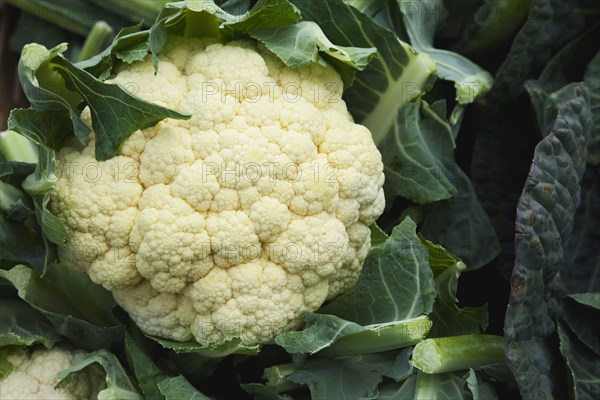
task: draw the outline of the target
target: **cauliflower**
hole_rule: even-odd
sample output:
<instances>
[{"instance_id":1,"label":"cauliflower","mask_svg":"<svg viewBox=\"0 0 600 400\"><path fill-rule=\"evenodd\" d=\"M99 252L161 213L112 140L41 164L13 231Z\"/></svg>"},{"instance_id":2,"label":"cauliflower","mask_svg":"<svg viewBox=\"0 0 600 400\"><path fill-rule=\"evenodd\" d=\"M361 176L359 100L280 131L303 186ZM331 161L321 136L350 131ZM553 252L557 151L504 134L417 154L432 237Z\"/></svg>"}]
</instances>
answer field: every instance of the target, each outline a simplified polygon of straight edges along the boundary
<instances>
[{"instance_id":1,"label":"cauliflower","mask_svg":"<svg viewBox=\"0 0 600 400\"><path fill-rule=\"evenodd\" d=\"M105 381L103 375L98 369L90 368L72 374L68 385L62 389L55 386L59 383L58 373L71 367L74 357L84 351L74 350L67 347L56 346L51 349L39 348L24 349L8 355L7 360L14 368L8 376L0 380L0 399L18 400L19 399L70 400L97 399L99 393L105 386Z\"/></svg>"},{"instance_id":2,"label":"cauliflower","mask_svg":"<svg viewBox=\"0 0 600 400\"><path fill-rule=\"evenodd\" d=\"M61 175L51 199L51 209L66 225L70 234L59 254L66 266L87 272L93 281L112 291L117 302L146 334L182 341L194 339L201 344L212 344L239 337L247 344L271 343L277 334L299 327L303 311L313 310L355 284L370 246L370 226L384 210L382 159L367 128L354 123L342 99L342 81L334 68L317 64L297 69L288 68L267 50L249 41L234 41L224 44L208 39L186 39L171 37L160 55L156 77L151 59L121 67L111 82L127 88L145 100L191 114L189 121L167 119L153 127L136 132L124 142L115 158L98 163L94 157L94 139L83 148L64 147L57 156ZM89 112L82 114L91 127Z\"/></svg>"}]
</instances>

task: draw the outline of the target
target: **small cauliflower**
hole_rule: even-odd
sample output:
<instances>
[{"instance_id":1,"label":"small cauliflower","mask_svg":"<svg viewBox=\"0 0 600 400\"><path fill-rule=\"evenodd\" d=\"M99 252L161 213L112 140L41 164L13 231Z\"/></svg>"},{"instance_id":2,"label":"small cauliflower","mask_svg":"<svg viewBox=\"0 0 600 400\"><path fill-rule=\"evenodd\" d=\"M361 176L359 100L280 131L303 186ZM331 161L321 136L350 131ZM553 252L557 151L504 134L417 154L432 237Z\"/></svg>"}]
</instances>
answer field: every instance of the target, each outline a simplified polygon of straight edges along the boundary
<instances>
[{"instance_id":1,"label":"small cauliflower","mask_svg":"<svg viewBox=\"0 0 600 400\"><path fill-rule=\"evenodd\" d=\"M76 355L84 352L67 347L56 346L50 349L38 348L22 349L8 355L7 360L13 368L9 375L0 380L0 399L20 400L28 400L36 399L45 400L72 400L97 399L99 393L105 386L105 381L103 375L99 370L91 368L71 374L69 382L65 388L56 387L59 381L58 375L61 371L70 368Z\"/></svg>"},{"instance_id":2,"label":"small cauliflower","mask_svg":"<svg viewBox=\"0 0 600 400\"><path fill-rule=\"evenodd\" d=\"M299 327L303 311L312 311L355 284L371 244L369 227L384 210L382 159L367 128L354 123L341 97L343 84L334 68L317 64L297 69L288 68L263 47L243 40L222 44L214 41L171 37L160 55L156 77L151 59L121 67L111 82L132 89L143 99L192 115L188 121L167 119L150 128L136 132L123 144L115 158L101 162L94 160L94 139L84 148L66 147L57 154L61 175L51 199L51 210L67 225L69 233L66 245L59 250L62 261L70 267L87 272L93 281L112 291L116 300L146 334L182 341L194 339L201 344L212 344L239 337L247 344L269 343L281 332Z\"/></svg>"}]
</instances>

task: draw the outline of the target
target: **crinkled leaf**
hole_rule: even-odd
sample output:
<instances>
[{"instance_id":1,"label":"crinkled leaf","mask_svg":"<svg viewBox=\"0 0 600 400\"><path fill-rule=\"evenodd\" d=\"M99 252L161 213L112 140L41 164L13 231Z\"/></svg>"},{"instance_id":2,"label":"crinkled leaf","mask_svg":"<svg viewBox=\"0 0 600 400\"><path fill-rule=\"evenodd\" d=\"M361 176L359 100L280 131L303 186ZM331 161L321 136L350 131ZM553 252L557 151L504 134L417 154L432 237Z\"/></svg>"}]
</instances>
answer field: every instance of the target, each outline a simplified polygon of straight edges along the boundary
<instances>
[{"instance_id":1,"label":"crinkled leaf","mask_svg":"<svg viewBox=\"0 0 600 400\"><path fill-rule=\"evenodd\" d=\"M101 391L98 395L99 399L138 400L144 399L138 392L135 386L131 381L125 370L115 355L103 349L93 353L77 355L74 359L71 367L62 371L58 375L59 380L58 387L64 387L69 383L71 374L84 369L91 365L96 364L100 365L106 373L106 388Z\"/></svg>"},{"instance_id":2,"label":"crinkled leaf","mask_svg":"<svg viewBox=\"0 0 600 400\"><path fill-rule=\"evenodd\" d=\"M434 48L433 43L437 25L441 21L440 14L444 7L442 0L424 0L417 2L410 0L397 0L402 14L402 18L411 44L417 51L428 54L436 61L436 76L442 79L451 81L455 83L456 99L460 105L471 103L478 97L488 92L492 85L493 79L491 75L476 64L459 54L451 51ZM431 17L431 9L438 13L435 18Z\"/></svg>"},{"instance_id":3,"label":"crinkled leaf","mask_svg":"<svg viewBox=\"0 0 600 400\"><path fill-rule=\"evenodd\" d=\"M46 317L52 324L58 333L68 338L76 345L85 349L97 349L108 345L122 337L123 327L109 320L105 320L105 313L93 314L99 308L91 306L94 302L104 299L103 290L96 285L90 283L84 287L76 287L82 283L75 280L67 280L56 284L24 265L18 265L9 270L0 270L0 277L6 279L17 289L19 297ZM84 292L86 295L82 297L71 297L64 293L65 289ZM64 270L65 273L80 274L80 280L89 282L89 278L83 274ZM110 302L105 306L110 306L114 303ZM96 295L101 296L96 299Z\"/></svg>"},{"instance_id":4,"label":"crinkled leaf","mask_svg":"<svg viewBox=\"0 0 600 400\"><path fill-rule=\"evenodd\" d=\"M588 149L588 155L587 160L590 165L596 166L600 165L600 50L588 65L585 72L584 79L590 90L590 104L592 112L592 132Z\"/></svg>"},{"instance_id":5,"label":"crinkled leaf","mask_svg":"<svg viewBox=\"0 0 600 400\"><path fill-rule=\"evenodd\" d=\"M600 25L597 24L576 37L564 46L552 56L548 63L544 65L543 69L537 80L546 92L555 92L570 83L582 81L586 68L598 52L597 37L600 33ZM590 92L590 96L594 95Z\"/></svg>"},{"instance_id":6,"label":"crinkled leaf","mask_svg":"<svg viewBox=\"0 0 600 400\"><path fill-rule=\"evenodd\" d=\"M456 295L459 275L467 268L465 264L440 246L433 243L421 237L422 242L428 250L431 269L434 271L435 281L437 289L437 295L431 315L433 326L429 333L429 337L455 336L473 333L481 333L487 328L488 322L487 306L458 308Z\"/></svg>"},{"instance_id":7,"label":"crinkled leaf","mask_svg":"<svg viewBox=\"0 0 600 400\"><path fill-rule=\"evenodd\" d=\"M427 205L423 208L424 216L421 227L421 231L425 237L432 241L440 244L459 257L465 262L469 270L481 268L492 261L500 252L500 245L494 228L488 216L481 205L470 180L462 170L456 164L452 163L448 167L458 191L452 198Z\"/></svg>"},{"instance_id":8,"label":"crinkled leaf","mask_svg":"<svg viewBox=\"0 0 600 400\"><path fill-rule=\"evenodd\" d=\"M505 59L496 75L496 79L489 98L501 105L509 103L522 91L524 82L529 79L534 78L537 71L547 63L555 52L585 29L585 0L575 0L567 2L560 0L531 0L530 12L525 23L515 38L509 53Z\"/></svg>"},{"instance_id":9,"label":"crinkled leaf","mask_svg":"<svg viewBox=\"0 0 600 400\"><path fill-rule=\"evenodd\" d=\"M538 129L543 137L547 136L551 131L559 109L567 102L572 99L574 90L577 83L569 84L552 93L548 93L539 81L526 81L524 86L529 95L537 120Z\"/></svg>"},{"instance_id":10,"label":"crinkled leaf","mask_svg":"<svg viewBox=\"0 0 600 400\"><path fill-rule=\"evenodd\" d=\"M384 138L379 146L384 164L384 170L386 177L384 188L387 203L392 204L393 199L398 195L419 203L428 203L452 197L457 193L452 173L447 166L454 163L453 158L454 141L451 128L443 116L439 115L434 109L425 103L417 101L409 103L399 110L388 135Z\"/></svg>"},{"instance_id":11,"label":"crinkled leaf","mask_svg":"<svg viewBox=\"0 0 600 400\"><path fill-rule=\"evenodd\" d=\"M432 272L428 264L428 253L426 248L421 242L415 231L417 225L408 217L395 227L388 241L384 244L372 250L365 261L361 275L357 284L352 288L319 310L323 313L332 314L361 325L379 324L415 318L422 314L427 314L431 312L436 292Z\"/></svg>"},{"instance_id":12,"label":"crinkled leaf","mask_svg":"<svg viewBox=\"0 0 600 400\"><path fill-rule=\"evenodd\" d=\"M556 310L557 302L549 292L548 285L556 275L564 258L564 248L567 244L573 227L575 211L580 199L579 183L585 168L585 150L588 142L591 120L587 92L581 84L574 90L574 99L564 104L559 112L551 133L537 145L530 172L517 207L516 233L515 237L516 259L511 282L511 295L505 322L507 358L524 397L544 395L550 399L557 395L555 386L558 381L553 375L552 367L557 362L549 341L556 327L552 317Z\"/></svg>"}]
</instances>

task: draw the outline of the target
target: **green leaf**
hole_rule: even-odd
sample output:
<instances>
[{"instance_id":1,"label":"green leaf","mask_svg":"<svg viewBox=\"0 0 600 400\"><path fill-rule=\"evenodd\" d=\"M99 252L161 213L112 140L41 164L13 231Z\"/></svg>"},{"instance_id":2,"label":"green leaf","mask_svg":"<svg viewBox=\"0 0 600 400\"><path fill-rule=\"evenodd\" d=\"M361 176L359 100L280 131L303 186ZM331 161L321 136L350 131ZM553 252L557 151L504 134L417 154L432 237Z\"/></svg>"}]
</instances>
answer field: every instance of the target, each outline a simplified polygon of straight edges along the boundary
<instances>
[{"instance_id":1,"label":"green leaf","mask_svg":"<svg viewBox=\"0 0 600 400\"><path fill-rule=\"evenodd\" d=\"M445 2L447 8L455 7L463 16L469 16L460 38L453 46L456 52L469 56L476 56L480 59L485 56L491 56L510 40L523 24L529 12L529 0L485 0L477 2L471 2L467 5L453 2ZM458 15L451 15L447 20L455 27ZM476 7L472 15L467 14L465 8Z\"/></svg>"},{"instance_id":2,"label":"green leaf","mask_svg":"<svg viewBox=\"0 0 600 400\"><path fill-rule=\"evenodd\" d=\"M574 90L578 83L573 83L569 84L552 93L547 93L542 84L538 81L526 81L524 86L529 95L535 114L539 131L542 137L547 136L551 131L559 109L567 102L572 99Z\"/></svg>"},{"instance_id":3,"label":"green leaf","mask_svg":"<svg viewBox=\"0 0 600 400\"><path fill-rule=\"evenodd\" d=\"M156 105L147 102L131 94L126 90L117 85L102 83L90 74L76 67L67 60L59 56L52 60L53 66L61 75L70 89L76 91L90 108L92 120L96 141L96 148L95 155L97 160L102 161L113 157L123 142L138 129L143 129L153 126L165 118L182 119L187 119L191 116Z\"/></svg>"},{"instance_id":4,"label":"green leaf","mask_svg":"<svg viewBox=\"0 0 600 400\"><path fill-rule=\"evenodd\" d=\"M128 63L132 63L136 61L140 61L144 59L148 53L147 33L140 31L141 27L141 23L133 26L121 29L117 34L109 46L108 46L101 52L86 60L81 61L75 64L76 67L86 70L100 80L104 80L110 76L117 61L118 60Z\"/></svg>"},{"instance_id":5,"label":"green leaf","mask_svg":"<svg viewBox=\"0 0 600 400\"><path fill-rule=\"evenodd\" d=\"M428 336L433 337L452 336L481 333L487 328L488 322L487 306L458 308L458 300L456 296L459 275L467 269L466 265L441 247L421 237L422 242L428 249L431 269L433 270L438 294L435 301L431 318L433 325Z\"/></svg>"},{"instance_id":6,"label":"green leaf","mask_svg":"<svg viewBox=\"0 0 600 400\"><path fill-rule=\"evenodd\" d=\"M374 248L378 247L386 243L389 238L389 236L375 223L369 226L369 227L371 231L371 247Z\"/></svg>"},{"instance_id":7,"label":"green leaf","mask_svg":"<svg viewBox=\"0 0 600 400\"><path fill-rule=\"evenodd\" d=\"M560 350L567 363L568 368L572 382L572 390L575 399L590 400L596 399L600 391L600 354L592 352L580 341L566 325L559 323L557 327L558 334L560 341Z\"/></svg>"},{"instance_id":8,"label":"green leaf","mask_svg":"<svg viewBox=\"0 0 600 400\"><path fill-rule=\"evenodd\" d=\"M73 373L80 371L91 365L96 364L100 365L106 373L106 388L101 391L98 395L98 399L139 400L144 398L138 393L134 384L132 383L125 370L115 355L103 349L89 354L81 354L76 356L73 361L71 367L62 371L58 375L59 381L58 386L63 387L69 383L69 376Z\"/></svg>"},{"instance_id":9,"label":"green leaf","mask_svg":"<svg viewBox=\"0 0 600 400\"><path fill-rule=\"evenodd\" d=\"M270 30L290 25L299 20L300 16L296 7L286 0L259 0L251 9L240 15L233 15L223 9L212 0L190 0L167 4L157 19L156 23L149 29L148 45L153 57L155 68L157 64L157 55L166 41L167 34L179 34L187 37L191 36L198 37L216 37L225 41L233 38L236 32L250 33L255 31Z\"/></svg>"},{"instance_id":10,"label":"green leaf","mask_svg":"<svg viewBox=\"0 0 600 400\"><path fill-rule=\"evenodd\" d=\"M452 197L457 193L452 174L447 165L454 164L453 157L454 141L451 128L444 116L440 116L434 109L425 103L416 101L406 104L398 113L389 133L383 140L379 146L384 164L384 170L386 177L384 188L387 203L392 204L393 199L398 195L419 203L428 203Z\"/></svg>"},{"instance_id":11,"label":"green leaf","mask_svg":"<svg viewBox=\"0 0 600 400\"><path fill-rule=\"evenodd\" d=\"M315 21L330 40L338 46L369 48L377 48L377 55L363 71L357 74L354 83L345 93L345 99L352 115L370 130L376 144L380 145L396 123L399 110L405 105L422 94L431 82L431 76L436 66L429 56L415 52L408 44L401 42L395 33L382 27L357 9L346 4L341 0L332 0L324 3L307 1L299 1L294 3L301 11L303 20Z\"/></svg>"},{"instance_id":12,"label":"green leaf","mask_svg":"<svg viewBox=\"0 0 600 400\"><path fill-rule=\"evenodd\" d=\"M522 92L524 81L536 77L535 73L549 61L553 54L585 29L585 16L586 0L575 0L567 2L560 0L531 0L531 7L527 20L515 38L509 53L503 62L496 75L494 86L490 94L490 100L499 104L505 104L509 103Z\"/></svg>"},{"instance_id":13,"label":"green leaf","mask_svg":"<svg viewBox=\"0 0 600 400\"><path fill-rule=\"evenodd\" d=\"M592 112L592 133L588 150L587 162L591 165L597 166L600 165L600 51L598 51L592 60L588 65L585 72L584 79L590 90L590 104Z\"/></svg>"},{"instance_id":14,"label":"green leaf","mask_svg":"<svg viewBox=\"0 0 600 400\"><path fill-rule=\"evenodd\" d=\"M65 280L61 282L55 283L46 278L42 277L36 272L23 265L18 265L9 270L0 270L0 277L9 281L18 290L18 296L46 317L54 327L58 333L70 339L76 346L86 349L96 349L107 346L122 337L123 327L118 325L114 322L105 320L104 313L95 314L99 307L90 306L96 301L105 299L104 295L100 295L99 300L94 297L104 291L96 285L88 284L87 289L75 280ZM80 274L81 280L89 282L89 278L83 274L65 270L63 273ZM81 290L86 296L72 297L77 290ZM70 291L70 296L65 294L65 290ZM113 302L109 302L107 306L112 306Z\"/></svg>"},{"instance_id":15,"label":"green leaf","mask_svg":"<svg viewBox=\"0 0 600 400\"><path fill-rule=\"evenodd\" d=\"M600 355L600 330L594 322L597 317L600 310L600 292L593 293L581 293L569 295L562 300L562 317L568 325L573 333L578 337L580 341L591 349L598 355Z\"/></svg>"},{"instance_id":16,"label":"green leaf","mask_svg":"<svg viewBox=\"0 0 600 400\"><path fill-rule=\"evenodd\" d=\"M457 194L449 199L436 202L423 207L424 216L421 228L423 235L432 241L442 245L465 262L469 270L479 269L491 262L500 252L500 245L493 226L488 216L482 207L472 184L469 178L456 164L452 163L448 167L450 174L454 177L453 181L458 190Z\"/></svg>"},{"instance_id":17,"label":"green leaf","mask_svg":"<svg viewBox=\"0 0 600 400\"><path fill-rule=\"evenodd\" d=\"M409 370L407 353L398 354L392 353L360 355L341 359L315 359L309 361L285 378L294 383L309 386L312 400L343 399L373 399L377 397L377 387L384 377L398 377L403 378L403 374L398 374L398 369ZM398 358L401 362L397 363Z\"/></svg>"},{"instance_id":18,"label":"green leaf","mask_svg":"<svg viewBox=\"0 0 600 400\"><path fill-rule=\"evenodd\" d=\"M395 227L388 241L383 245L372 250L365 261L361 275L357 283L354 287L319 310L318 312L332 314L361 325L379 324L415 318L422 314L427 314L431 312L436 292L432 272L428 264L428 253L415 231L417 225L408 217Z\"/></svg>"},{"instance_id":19,"label":"green leaf","mask_svg":"<svg viewBox=\"0 0 600 400\"><path fill-rule=\"evenodd\" d=\"M560 109L551 133L537 145L529 175L517 207L517 216L515 242L516 250L516 260L511 283L511 295L505 322L505 331L509 364L516 378L523 397L530 397L543 395L550 399L558 396L555 388L558 381L551 368L557 361L550 341L556 327L552 318L558 304L549 284L557 276L574 223L574 217L580 198L580 181L585 168L585 151L589 137L591 118L587 91L583 85L575 87L573 100L566 102Z\"/></svg>"},{"instance_id":20,"label":"green leaf","mask_svg":"<svg viewBox=\"0 0 600 400\"><path fill-rule=\"evenodd\" d=\"M158 387L158 383L167 376L155 364L151 357L145 353L140 344L132 337L130 333L125 333L125 351L128 363L132 370L143 394L145 398L154 399L159 399L164 398Z\"/></svg>"},{"instance_id":21,"label":"green leaf","mask_svg":"<svg viewBox=\"0 0 600 400\"><path fill-rule=\"evenodd\" d=\"M207 397L198 392L183 376L171 377L161 370L157 366L149 354L148 346L144 346L144 340L143 335L139 329L132 327L131 334L128 332L125 337L125 350L128 362L132 368L133 372L145 398L152 399L171 399L175 400L182 399L207 399ZM198 374L197 368L203 368L204 366L196 363L193 370L196 375Z\"/></svg>"},{"instance_id":22,"label":"green leaf","mask_svg":"<svg viewBox=\"0 0 600 400\"><path fill-rule=\"evenodd\" d=\"M19 66L19 77L28 98L34 109L41 110L50 110L68 115L72 123L75 136L83 143L87 140L90 130L79 117L81 111L86 104L91 111L92 123L96 136L96 159L105 160L114 156L122 142L138 129L142 129L154 125L165 118L185 119L189 116L144 101L132 95L124 89L116 85L102 83L90 74L76 67L62 56L67 47L65 43L49 50L43 46L35 43L26 46L23 50Z\"/></svg>"},{"instance_id":23,"label":"green leaf","mask_svg":"<svg viewBox=\"0 0 600 400\"><path fill-rule=\"evenodd\" d=\"M11 263L26 263L40 271L44 270L45 258L45 250L42 238L39 231L27 224L7 219L2 212L0 215L0 254L2 254L2 258L0 262L0 266L5 267L12 266Z\"/></svg>"},{"instance_id":24,"label":"green leaf","mask_svg":"<svg viewBox=\"0 0 600 400\"><path fill-rule=\"evenodd\" d=\"M195 342L180 342L151 336L147 336L151 339L155 341L165 348L172 350L176 353L195 353L207 357L213 358L220 357L224 357L231 354L236 354L255 355L259 353L260 349L260 345L245 345L240 338L235 338L218 344L208 345L201 345Z\"/></svg>"},{"instance_id":25,"label":"green leaf","mask_svg":"<svg viewBox=\"0 0 600 400\"><path fill-rule=\"evenodd\" d=\"M166 400L177 400L181 399L192 400L210 400L210 398L196 390L183 376L176 376L178 377L166 378L157 384L160 391L165 397Z\"/></svg>"},{"instance_id":26,"label":"green leaf","mask_svg":"<svg viewBox=\"0 0 600 400\"><path fill-rule=\"evenodd\" d=\"M415 398L417 375L413 374L405 380L400 383L396 383L386 382L382 383L379 387L379 391L378 400L414 400Z\"/></svg>"},{"instance_id":27,"label":"green leaf","mask_svg":"<svg viewBox=\"0 0 600 400\"><path fill-rule=\"evenodd\" d=\"M575 215L573 233L566 247L566 253L560 271L560 283L565 286L566 293L600 292L600 254L596 248L600 240L600 170L588 166L581 182L581 200Z\"/></svg>"},{"instance_id":28,"label":"green leaf","mask_svg":"<svg viewBox=\"0 0 600 400\"><path fill-rule=\"evenodd\" d=\"M284 332L276 337L276 343L284 348L289 354L313 354L318 352L321 357L335 357L359 354L376 353L402 348L415 344L424 339L430 329L432 324L428 317L424 316L385 324L376 324L364 326L342 319L333 315L310 313L306 312L304 316L305 320L305 327L300 331Z\"/></svg>"},{"instance_id":29,"label":"green leaf","mask_svg":"<svg viewBox=\"0 0 600 400\"><path fill-rule=\"evenodd\" d=\"M437 25L440 21L439 17L432 18L427 10L433 10L437 13L441 13L443 6L442 0L424 0L417 2L410 0L397 0L401 11L404 24L412 46L418 51L429 55L436 61L436 76L442 79L451 81L455 83L456 99L460 105L464 105L474 102L476 98L488 92L492 85L493 79L489 73L468 59L455 52L433 48L434 37Z\"/></svg>"},{"instance_id":30,"label":"green leaf","mask_svg":"<svg viewBox=\"0 0 600 400\"><path fill-rule=\"evenodd\" d=\"M354 70L363 70L371 60L377 51L374 47L366 48L337 46L327 38L317 23L310 21L301 21L291 26L267 31L254 31L250 33L252 37L264 43L266 47L274 53L287 65L294 68L304 66L316 62L325 63L320 53L328 56L327 59L337 61L338 70L343 65L349 65L348 73L341 73L346 87L350 86L354 77Z\"/></svg>"},{"instance_id":31,"label":"green leaf","mask_svg":"<svg viewBox=\"0 0 600 400\"><path fill-rule=\"evenodd\" d=\"M36 344L40 344L47 348L51 348L60 338L51 325L40 313L22 301L15 299L2 299L0 306L0 347L9 346L30 346Z\"/></svg>"}]
</instances>

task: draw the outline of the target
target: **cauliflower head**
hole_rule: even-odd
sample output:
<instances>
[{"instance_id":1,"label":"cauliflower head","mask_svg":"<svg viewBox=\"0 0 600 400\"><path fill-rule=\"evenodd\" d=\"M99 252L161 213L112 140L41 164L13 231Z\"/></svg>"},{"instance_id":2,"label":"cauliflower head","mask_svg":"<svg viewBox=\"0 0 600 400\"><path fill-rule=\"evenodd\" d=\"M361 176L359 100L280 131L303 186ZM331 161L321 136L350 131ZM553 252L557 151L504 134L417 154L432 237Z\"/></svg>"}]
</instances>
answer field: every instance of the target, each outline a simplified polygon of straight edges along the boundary
<instances>
[{"instance_id":1,"label":"cauliflower head","mask_svg":"<svg viewBox=\"0 0 600 400\"><path fill-rule=\"evenodd\" d=\"M194 339L201 344L215 344L238 336L247 344L269 343L281 332L299 327L304 310L316 310L322 303L354 285L370 247L370 226L384 209L382 160L368 129L353 122L341 97L343 84L334 68L317 64L297 69L288 68L267 50L252 42L234 41L224 44L212 40L171 37L160 55L156 77L151 59L123 66L109 82L119 84L148 101L191 114L189 121L167 119L150 128L137 131L122 144L116 157L99 163L94 158L94 139L85 148L65 147L57 156L61 175L51 199L51 210L68 226L69 236L59 255L66 265L87 272L93 281L112 291L117 302L147 334L183 341Z\"/></svg>"},{"instance_id":2,"label":"cauliflower head","mask_svg":"<svg viewBox=\"0 0 600 400\"><path fill-rule=\"evenodd\" d=\"M56 346L50 349L40 348L24 349L7 356L7 361L12 365L13 369L9 375L0 380L0 399L6 399L17 400L21 399L26 400L36 399L53 400L70 400L97 399L100 391L106 386L104 377L102 372L94 368L89 368L73 373L67 386L63 388L55 388L59 381L58 373L71 367L74 357L82 351L60 346Z\"/></svg>"}]
</instances>

